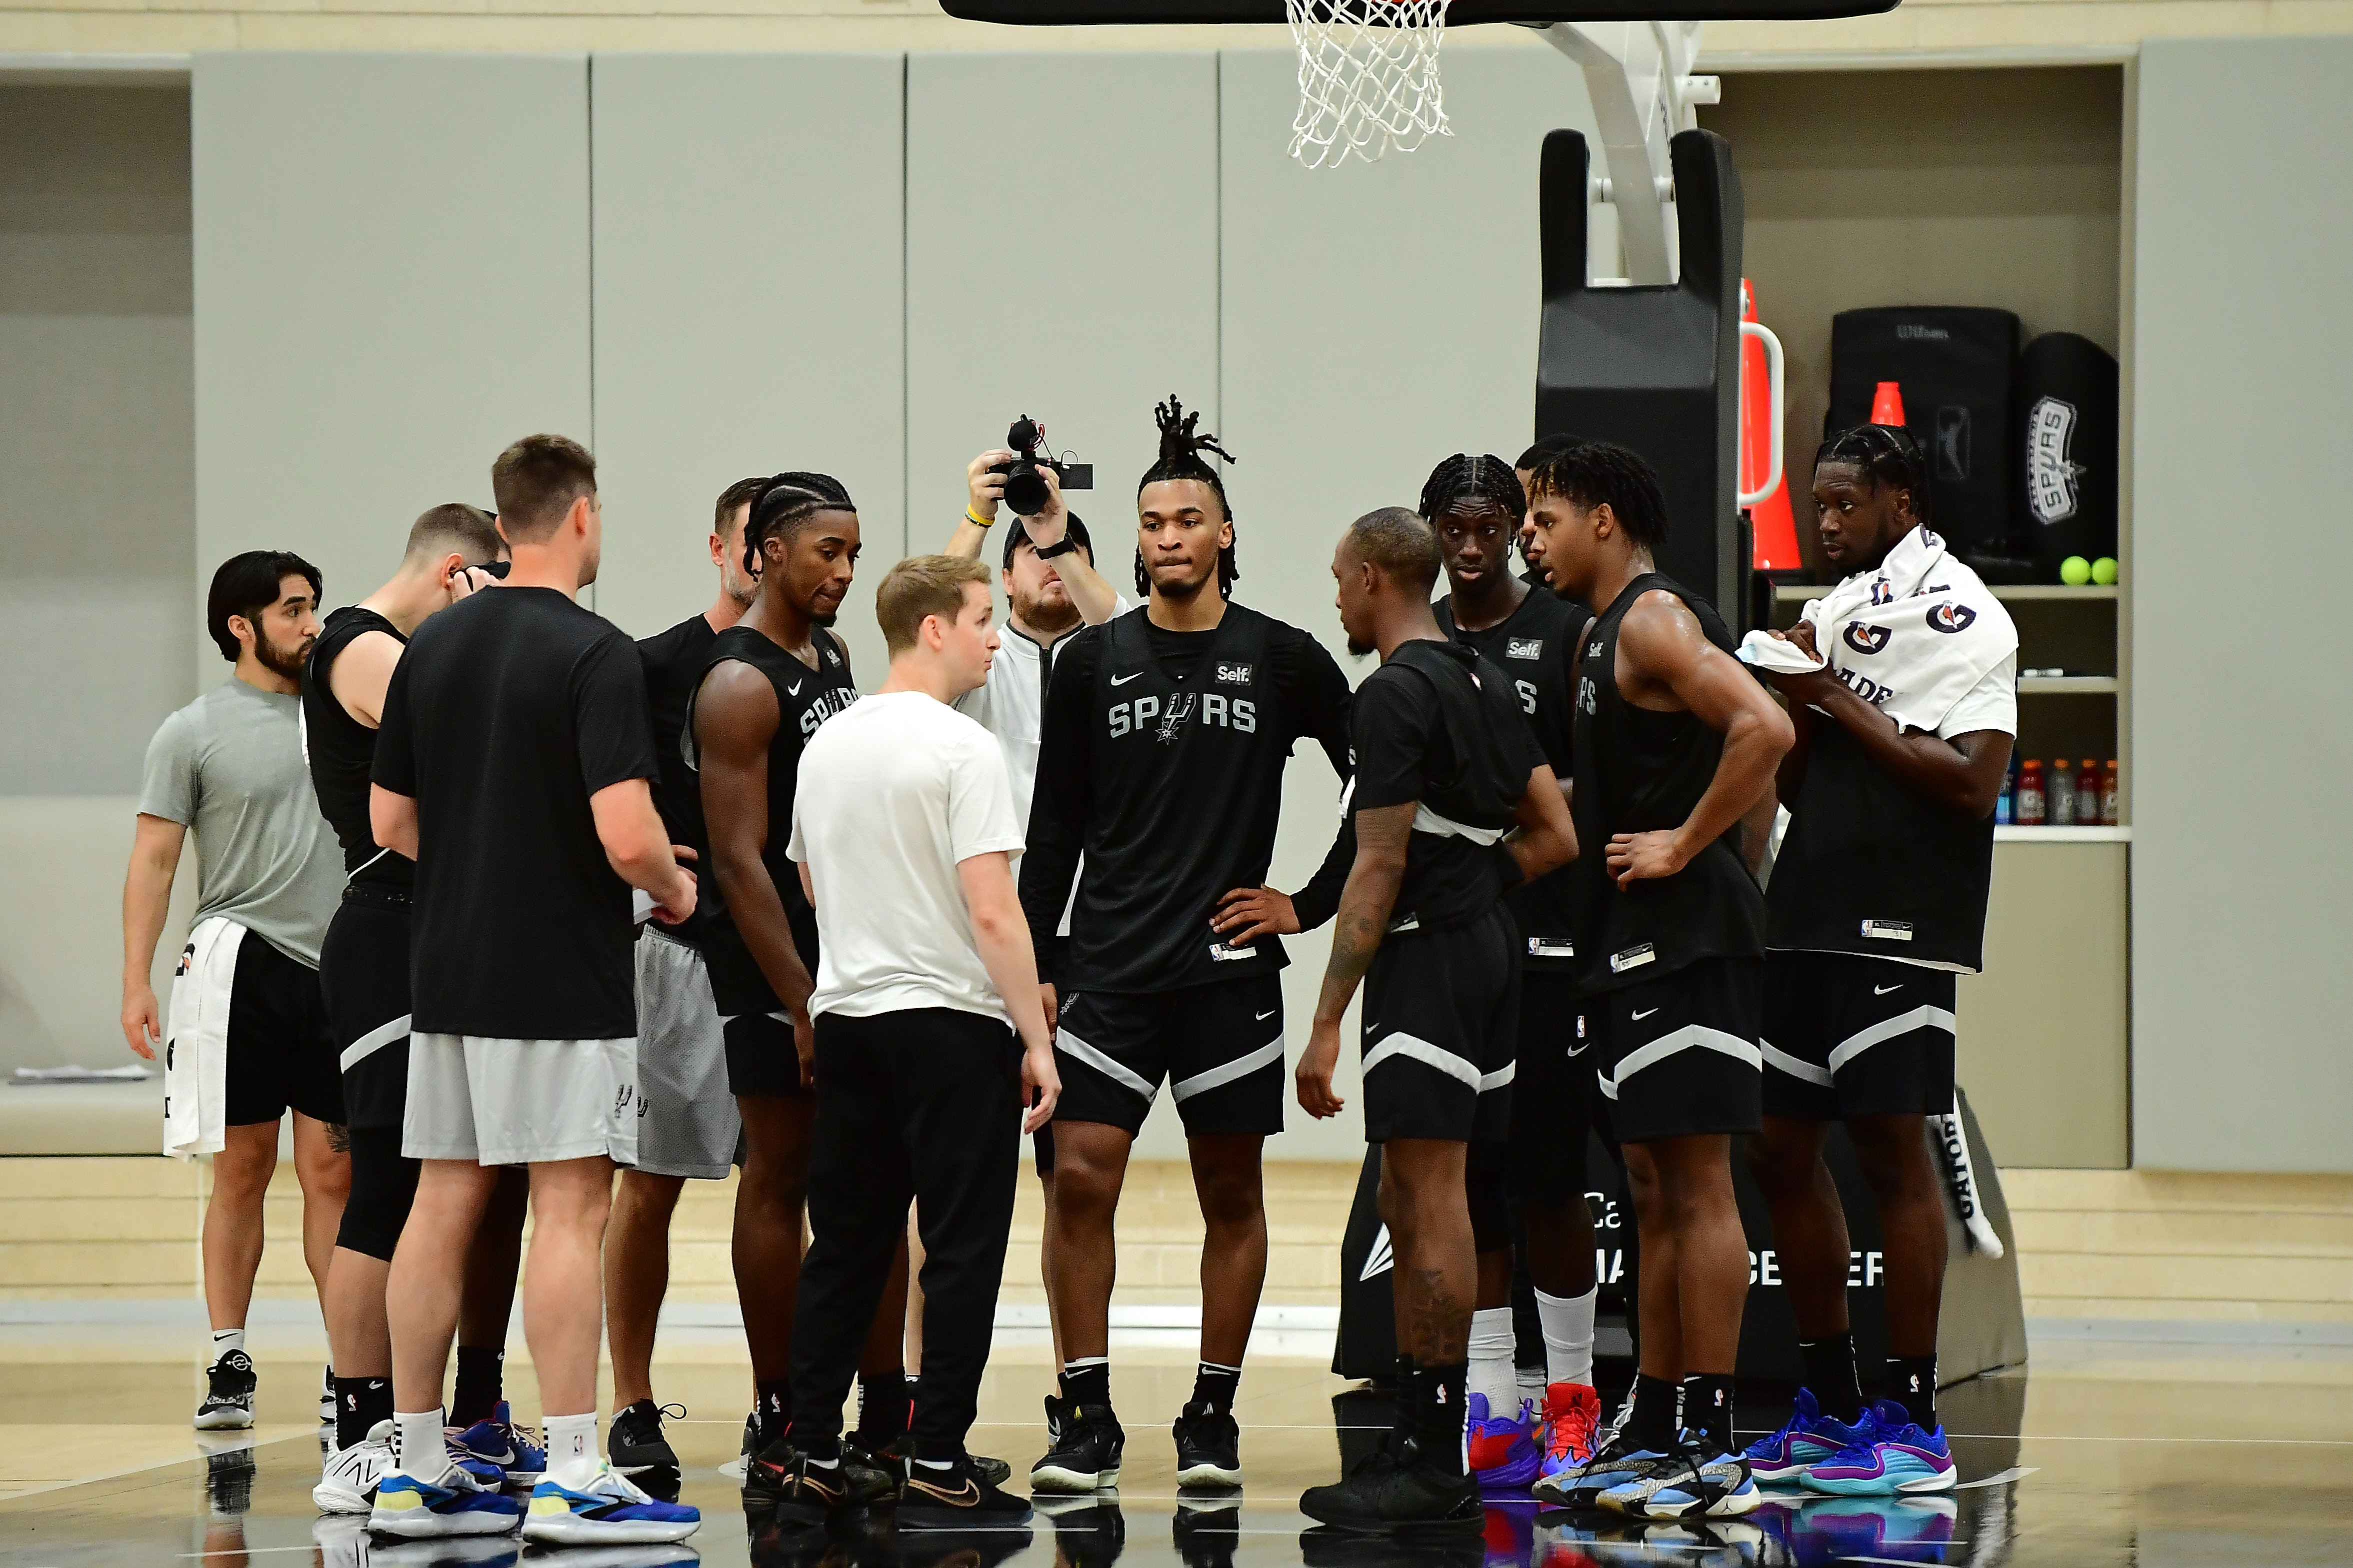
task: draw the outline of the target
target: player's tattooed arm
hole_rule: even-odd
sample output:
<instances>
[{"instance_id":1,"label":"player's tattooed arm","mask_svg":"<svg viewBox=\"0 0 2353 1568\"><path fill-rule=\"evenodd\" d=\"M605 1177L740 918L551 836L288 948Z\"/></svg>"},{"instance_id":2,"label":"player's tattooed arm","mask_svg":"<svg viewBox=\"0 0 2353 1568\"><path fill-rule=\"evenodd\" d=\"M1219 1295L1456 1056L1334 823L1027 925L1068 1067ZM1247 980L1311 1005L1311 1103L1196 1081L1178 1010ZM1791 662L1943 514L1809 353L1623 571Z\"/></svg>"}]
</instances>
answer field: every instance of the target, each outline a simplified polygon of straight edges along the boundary
<instances>
[{"instance_id":1,"label":"player's tattooed arm","mask_svg":"<svg viewBox=\"0 0 2353 1568\"><path fill-rule=\"evenodd\" d=\"M1294 1072L1301 1108L1320 1120L1335 1114L1345 1105L1331 1089L1338 1055L1342 1016L1377 952L1392 914L1405 870L1416 802L1359 809L1356 815L1356 858L1341 897L1331 952L1308 1044Z\"/></svg>"}]
</instances>

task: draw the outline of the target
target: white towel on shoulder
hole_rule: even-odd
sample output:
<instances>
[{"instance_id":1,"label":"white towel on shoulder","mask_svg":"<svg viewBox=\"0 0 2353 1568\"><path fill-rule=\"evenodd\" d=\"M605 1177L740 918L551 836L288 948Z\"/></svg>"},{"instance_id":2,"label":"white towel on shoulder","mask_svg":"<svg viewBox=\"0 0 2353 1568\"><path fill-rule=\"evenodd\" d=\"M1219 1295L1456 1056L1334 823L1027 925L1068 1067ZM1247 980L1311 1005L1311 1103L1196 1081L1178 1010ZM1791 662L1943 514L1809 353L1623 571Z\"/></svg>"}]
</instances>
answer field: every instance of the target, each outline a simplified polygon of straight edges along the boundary
<instances>
[{"instance_id":1,"label":"white towel on shoulder","mask_svg":"<svg viewBox=\"0 0 2353 1568\"><path fill-rule=\"evenodd\" d=\"M1950 553L1943 539L1923 525L1900 540L1875 572L1854 574L1804 607L1803 618L1813 626L1816 646L1841 681L1906 728L1936 733L1957 703L2019 647L2016 627L2005 608L1971 569ZM1765 669L1796 674L1816 667L1791 645L1752 632L1739 650L1744 660Z\"/></svg>"},{"instance_id":2,"label":"white towel on shoulder","mask_svg":"<svg viewBox=\"0 0 2353 1568\"><path fill-rule=\"evenodd\" d=\"M175 973L165 1016L164 1153L182 1160L216 1152L225 1146L227 1037L237 956L246 929L216 915L197 924L190 933Z\"/></svg>"}]
</instances>

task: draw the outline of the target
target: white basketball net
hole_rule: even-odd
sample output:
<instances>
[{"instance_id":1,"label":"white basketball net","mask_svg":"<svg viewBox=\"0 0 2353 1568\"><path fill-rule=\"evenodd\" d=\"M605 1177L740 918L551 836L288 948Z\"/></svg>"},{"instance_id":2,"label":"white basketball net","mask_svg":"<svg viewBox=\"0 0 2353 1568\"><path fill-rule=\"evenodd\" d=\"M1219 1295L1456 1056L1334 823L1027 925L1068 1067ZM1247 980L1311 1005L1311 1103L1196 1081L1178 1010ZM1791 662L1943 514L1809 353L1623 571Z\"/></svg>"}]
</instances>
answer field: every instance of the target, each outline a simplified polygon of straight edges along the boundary
<instances>
[{"instance_id":1,"label":"white basketball net","mask_svg":"<svg viewBox=\"0 0 2353 1568\"><path fill-rule=\"evenodd\" d=\"M1290 152L1307 168L1340 165L1351 153L1369 163L1392 148L1410 152L1431 135L1451 135L1444 112L1438 66L1447 0L1285 0L1290 26L1300 50L1298 79L1302 96Z\"/></svg>"}]
</instances>

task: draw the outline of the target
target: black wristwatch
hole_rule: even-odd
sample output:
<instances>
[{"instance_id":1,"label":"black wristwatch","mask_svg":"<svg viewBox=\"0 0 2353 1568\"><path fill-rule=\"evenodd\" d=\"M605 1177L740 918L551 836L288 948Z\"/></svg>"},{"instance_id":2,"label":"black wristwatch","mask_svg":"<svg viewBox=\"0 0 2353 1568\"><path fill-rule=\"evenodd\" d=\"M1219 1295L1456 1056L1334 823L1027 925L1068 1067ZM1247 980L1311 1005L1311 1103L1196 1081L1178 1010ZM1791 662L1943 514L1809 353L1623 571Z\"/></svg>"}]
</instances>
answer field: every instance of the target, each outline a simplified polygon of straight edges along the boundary
<instances>
[{"instance_id":1,"label":"black wristwatch","mask_svg":"<svg viewBox=\"0 0 2353 1568\"><path fill-rule=\"evenodd\" d=\"M1063 538L1052 544L1042 547L1033 547L1035 555L1040 560L1050 560L1077 551L1080 543L1074 537L1066 532Z\"/></svg>"}]
</instances>

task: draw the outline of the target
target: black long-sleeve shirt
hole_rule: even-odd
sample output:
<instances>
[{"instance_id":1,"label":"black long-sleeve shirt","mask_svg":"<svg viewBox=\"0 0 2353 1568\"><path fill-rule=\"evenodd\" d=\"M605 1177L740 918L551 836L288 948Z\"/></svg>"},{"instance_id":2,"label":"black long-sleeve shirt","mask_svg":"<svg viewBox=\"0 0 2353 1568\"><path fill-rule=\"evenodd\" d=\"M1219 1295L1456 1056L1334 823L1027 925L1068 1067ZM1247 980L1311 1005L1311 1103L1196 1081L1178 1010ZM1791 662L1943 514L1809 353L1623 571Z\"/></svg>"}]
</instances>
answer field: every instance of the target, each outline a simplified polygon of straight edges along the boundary
<instances>
[{"instance_id":1,"label":"black long-sleeve shirt","mask_svg":"<svg viewBox=\"0 0 2353 1568\"><path fill-rule=\"evenodd\" d=\"M1328 652L1306 632L1233 605L1215 631L1176 633L1153 626L1141 608L1078 635L1055 663L1042 719L1037 782L1020 879L1021 900L1038 946L1041 977L1068 988L1145 994L1263 972L1286 963L1277 938L1238 949L1221 942L1208 926L1219 899L1233 888L1262 884L1271 860L1280 805L1282 767L1300 738L1314 738L1344 782L1351 773L1348 681ZM1353 858L1340 837L1313 879L1293 898L1303 931L1332 919ZM1076 876L1081 883L1066 953L1050 942Z\"/></svg>"}]
</instances>

